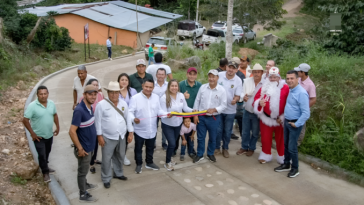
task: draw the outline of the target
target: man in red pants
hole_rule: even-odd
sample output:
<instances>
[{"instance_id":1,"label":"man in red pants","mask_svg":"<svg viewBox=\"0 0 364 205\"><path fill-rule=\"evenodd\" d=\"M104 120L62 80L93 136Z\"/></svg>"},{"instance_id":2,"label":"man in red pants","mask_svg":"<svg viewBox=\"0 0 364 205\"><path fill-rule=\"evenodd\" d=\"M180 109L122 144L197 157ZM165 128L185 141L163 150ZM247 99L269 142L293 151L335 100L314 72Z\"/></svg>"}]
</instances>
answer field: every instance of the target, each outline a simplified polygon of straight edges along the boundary
<instances>
[{"instance_id":1,"label":"man in red pants","mask_svg":"<svg viewBox=\"0 0 364 205\"><path fill-rule=\"evenodd\" d=\"M263 164L272 160L271 148L272 144L272 140L273 132L275 133L275 137L277 152L278 152L277 161L279 164L283 164L284 158L284 135L283 131L284 111L285 106L286 102L289 92L289 88L281 78L279 74L279 69L276 67L272 67L269 71L269 80L265 81L262 87L255 96L254 101L254 111L260 119L260 126L262 147L262 151L260 154L258 159L261 164Z\"/></svg>"}]
</instances>

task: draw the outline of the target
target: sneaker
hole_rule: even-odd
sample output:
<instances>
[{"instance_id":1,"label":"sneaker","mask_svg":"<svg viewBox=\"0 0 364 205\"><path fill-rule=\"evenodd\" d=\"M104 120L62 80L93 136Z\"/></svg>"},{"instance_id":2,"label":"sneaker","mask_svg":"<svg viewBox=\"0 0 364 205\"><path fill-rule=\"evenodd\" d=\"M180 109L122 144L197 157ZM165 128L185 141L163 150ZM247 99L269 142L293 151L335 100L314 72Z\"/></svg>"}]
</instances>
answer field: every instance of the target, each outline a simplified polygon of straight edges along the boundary
<instances>
[{"instance_id":1,"label":"sneaker","mask_svg":"<svg viewBox=\"0 0 364 205\"><path fill-rule=\"evenodd\" d=\"M171 162L169 163L165 163L164 166L168 171L174 171L174 168L172 163Z\"/></svg>"},{"instance_id":2,"label":"sneaker","mask_svg":"<svg viewBox=\"0 0 364 205\"><path fill-rule=\"evenodd\" d=\"M96 189L98 186L97 184L92 184L86 183L86 190L89 191Z\"/></svg>"},{"instance_id":3,"label":"sneaker","mask_svg":"<svg viewBox=\"0 0 364 205\"><path fill-rule=\"evenodd\" d=\"M180 157L180 161L184 161L184 155L181 155Z\"/></svg>"},{"instance_id":4,"label":"sneaker","mask_svg":"<svg viewBox=\"0 0 364 205\"><path fill-rule=\"evenodd\" d=\"M193 159L193 163L197 163L203 160L205 158L202 156L200 157L196 155L197 156Z\"/></svg>"},{"instance_id":5,"label":"sneaker","mask_svg":"<svg viewBox=\"0 0 364 205\"><path fill-rule=\"evenodd\" d=\"M290 171L290 164L284 164L280 165L280 166L275 168L274 171L279 172Z\"/></svg>"},{"instance_id":6,"label":"sneaker","mask_svg":"<svg viewBox=\"0 0 364 205\"><path fill-rule=\"evenodd\" d=\"M92 197L87 191L83 194L80 194L79 202L84 203L90 203L95 202L99 199Z\"/></svg>"},{"instance_id":7,"label":"sneaker","mask_svg":"<svg viewBox=\"0 0 364 205\"><path fill-rule=\"evenodd\" d=\"M221 152L220 149L215 149L214 154L214 155L218 155L222 153Z\"/></svg>"},{"instance_id":8,"label":"sneaker","mask_svg":"<svg viewBox=\"0 0 364 205\"><path fill-rule=\"evenodd\" d=\"M250 157L251 156L255 153L254 152L253 150L249 150L248 152L247 150L246 156Z\"/></svg>"},{"instance_id":9,"label":"sneaker","mask_svg":"<svg viewBox=\"0 0 364 205\"><path fill-rule=\"evenodd\" d=\"M211 163L212 162L216 162L216 159L214 155L207 155L207 156Z\"/></svg>"},{"instance_id":10,"label":"sneaker","mask_svg":"<svg viewBox=\"0 0 364 205\"><path fill-rule=\"evenodd\" d=\"M49 173L54 173L56 171L53 169L48 167L49 171Z\"/></svg>"},{"instance_id":11,"label":"sneaker","mask_svg":"<svg viewBox=\"0 0 364 205\"><path fill-rule=\"evenodd\" d=\"M51 182L51 180L49 174L50 173L47 173L43 174L43 179L45 183Z\"/></svg>"},{"instance_id":12,"label":"sneaker","mask_svg":"<svg viewBox=\"0 0 364 205\"><path fill-rule=\"evenodd\" d=\"M126 166L130 166L131 164L130 160L125 156L124 161L124 165Z\"/></svg>"},{"instance_id":13,"label":"sneaker","mask_svg":"<svg viewBox=\"0 0 364 205\"><path fill-rule=\"evenodd\" d=\"M152 163L151 164L147 164L146 163L145 168L155 170L159 170L160 169L156 164Z\"/></svg>"},{"instance_id":14,"label":"sneaker","mask_svg":"<svg viewBox=\"0 0 364 205\"><path fill-rule=\"evenodd\" d=\"M175 159L171 158L171 162L173 166L177 165L177 162L173 160Z\"/></svg>"},{"instance_id":15,"label":"sneaker","mask_svg":"<svg viewBox=\"0 0 364 205\"><path fill-rule=\"evenodd\" d=\"M137 165L135 171L135 173L139 174L142 173L142 165Z\"/></svg>"},{"instance_id":16,"label":"sneaker","mask_svg":"<svg viewBox=\"0 0 364 205\"><path fill-rule=\"evenodd\" d=\"M227 149L223 149L223 152L222 153L225 158L229 158L229 153Z\"/></svg>"},{"instance_id":17,"label":"sneaker","mask_svg":"<svg viewBox=\"0 0 364 205\"><path fill-rule=\"evenodd\" d=\"M106 182L105 184L104 182L104 186L106 189L110 188L110 182Z\"/></svg>"},{"instance_id":18,"label":"sneaker","mask_svg":"<svg viewBox=\"0 0 364 205\"><path fill-rule=\"evenodd\" d=\"M243 155L247 153L249 151L241 148L235 153L238 155Z\"/></svg>"},{"instance_id":19,"label":"sneaker","mask_svg":"<svg viewBox=\"0 0 364 205\"><path fill-rule=\"evenodd\" d=\"M93 174L97 173L96 172L96 170L94 166L91 166L90 168L90 172Z\"/></svg>"},{"instance_id":20,"label":"sneaker","mask_svg":"<svg viewBox=\"0 0 364 205\"><path fill-rule=\"evenodd\" d=\"M292 178L293 178L299 175L299 170L297 169L292 168L288 174L287 177Z\"/></svg>"},{"instance_id":21,"label":"sneaker","mask_svg":"<svg viewBox=\"0 0 364 205\"><path fill-rule=\"evenodd\" d=\"M195 153L191 153L190 155L189 153L189 157L193 159L197 156L196 155Z\"/></svg>"},{"instance_id":22,"label":"sneaker","mask_svg":"<svg viewBox=\"0 0 364 205\"><path fill-rule=\"evenodd\" d=\"M231 139L236 140L238 140L240 138L234 134L231 134Z\"/></svg>"}]
</instances>

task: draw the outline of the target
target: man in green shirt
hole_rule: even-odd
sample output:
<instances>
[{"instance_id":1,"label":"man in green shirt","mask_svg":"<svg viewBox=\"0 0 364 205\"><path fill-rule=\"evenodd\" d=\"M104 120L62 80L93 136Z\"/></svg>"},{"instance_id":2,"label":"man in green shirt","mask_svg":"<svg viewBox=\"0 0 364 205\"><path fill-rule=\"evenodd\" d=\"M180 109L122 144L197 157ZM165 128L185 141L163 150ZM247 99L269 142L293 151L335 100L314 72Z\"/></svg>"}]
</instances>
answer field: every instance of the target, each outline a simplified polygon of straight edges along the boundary
<instances>
[{"instance_id":1,"label":"man in green shirt","mask_svg":"<svg viewBox=\"0 0 364 205\"><path fill-rule=\"evenodd\" d=\"M184 94L186 101L189 107L192 108L194 105L195 100L198 92L202 84L200 82L196 81L197 77L197 72L196 68L192 67L187 70L187 79L179 83L180 92Z\"/></svg>"},{"instance_id":2,"label":"man in green shirt","mask_svg":"<svg viewBox=\"0 0 364 205\"><path fill-rule=\"evenodd\" d=\"M155 64L154 55L154 50L153 49L155 45L153 42L151 46L150 46L148 50L148 54L149 60L148 64L149 66L152 60L154 65Z\"/></svg>"},{"instance_id":3,"label":"man in green shirt","mask_svg":"<svg viewBox=\"0 0 364 205\"><path fill-rule=\"evenodd\" d=\"M137 62L136 66L137 72L129 76L130 80L130 87L134 88L138 93L142 90L142 85L145 80L150 79L153 81L153 77L151 74L147 73L146 72L146 65L144 60L142 59L138 59Z\"/></svg>"},{"instance_id":4,"label":"man in green shirt","mask_svg":"<svg viewBox=\"0 0 364 205\"><path fill-rule=\"evenodd\" d=\"M59 122L57 113L56 108L54 102L48 99L48 95L49 95L47 87L43 86L39 86L37 90L37 99L28 105L26 109L24 114L23 123L31 135L38 153L38 157L39 165L42 171L43 175L44 182L50 182L49 172L54 172L54 170L48 167L48 162L49 156L52 146L53 140L53 136L57 136L59 132ZM56 125L56 129L53 133L53 126L54 122Z\"/></svg>"}]
</instances>

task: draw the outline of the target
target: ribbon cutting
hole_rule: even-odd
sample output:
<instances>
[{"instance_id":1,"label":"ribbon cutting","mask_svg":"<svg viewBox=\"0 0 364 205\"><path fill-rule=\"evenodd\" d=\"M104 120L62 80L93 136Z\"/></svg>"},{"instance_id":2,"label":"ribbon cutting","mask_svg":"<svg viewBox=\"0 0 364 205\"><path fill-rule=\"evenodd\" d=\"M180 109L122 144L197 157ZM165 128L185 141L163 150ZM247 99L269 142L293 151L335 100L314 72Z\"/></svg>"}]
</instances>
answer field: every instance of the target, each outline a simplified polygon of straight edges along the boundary
<instances>
[{"instance_id":1,"label":"ribbon cutting","mask_svg":"<svg viewBox=\"0 0 364 205\"><path fill-rule=\"evenodd\" d=\"M174 111L170 113L172 116L181 117L190 117L199 116L206 115L207 110L202 111L192 112L186 113L174 112ZM158 116L151 117L149 118L161 117L168 116L166 115L162 115ZM144 120L148 118L142 118L138 120Z\"/></svg>"}]
</instances>

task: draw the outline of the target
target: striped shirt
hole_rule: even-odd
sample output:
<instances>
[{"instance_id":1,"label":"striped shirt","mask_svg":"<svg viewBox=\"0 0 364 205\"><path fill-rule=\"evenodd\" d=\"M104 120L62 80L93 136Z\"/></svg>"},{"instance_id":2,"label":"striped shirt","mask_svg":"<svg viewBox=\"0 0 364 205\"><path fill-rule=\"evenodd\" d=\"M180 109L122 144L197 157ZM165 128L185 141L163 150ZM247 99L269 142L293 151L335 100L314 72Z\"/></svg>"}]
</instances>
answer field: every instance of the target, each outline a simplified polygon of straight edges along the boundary
<instances>
[{"instance_id":1,"label":"striped shirt","mask_svg":"<svg viewBox=\"0 0 364 205\"><path fill-rule=\"evenodd\" d=\"M83 100L82 100L79 105L78 104L74 110L71 124L78 127L77 131L76 132L81 145L86 152L91 152L94 150L96 143L96 130L94 122L95 121L94 114L92 110L93 109L88 109Z\"/></svg>"}]
</instances>

